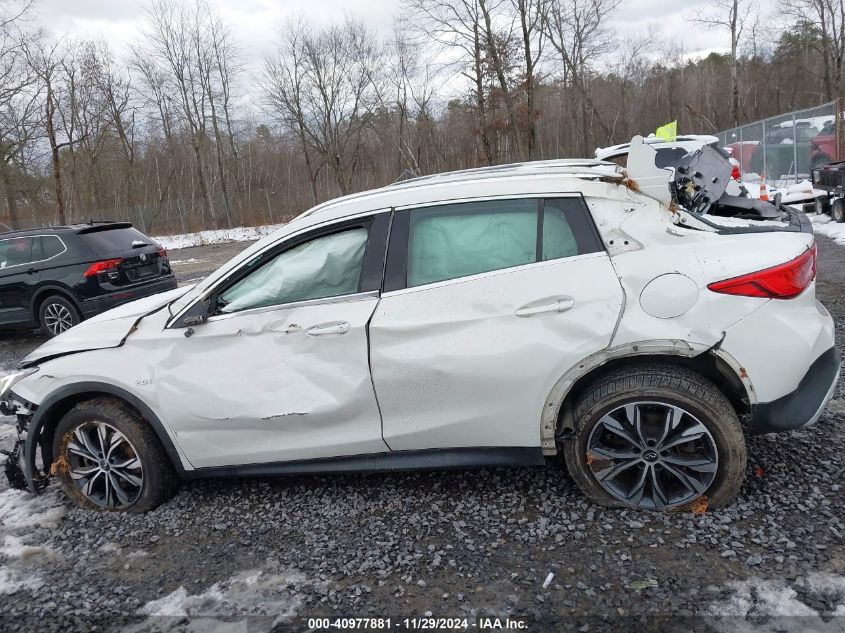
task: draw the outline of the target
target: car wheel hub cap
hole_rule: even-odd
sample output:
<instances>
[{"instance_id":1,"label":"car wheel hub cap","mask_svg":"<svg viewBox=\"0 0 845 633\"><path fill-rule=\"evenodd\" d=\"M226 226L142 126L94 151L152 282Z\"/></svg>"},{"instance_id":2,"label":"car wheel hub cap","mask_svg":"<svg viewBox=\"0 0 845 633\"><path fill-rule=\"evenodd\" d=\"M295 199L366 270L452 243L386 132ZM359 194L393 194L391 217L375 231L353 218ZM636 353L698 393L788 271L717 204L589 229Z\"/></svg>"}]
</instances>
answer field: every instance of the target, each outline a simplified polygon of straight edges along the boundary
<instances>
[{"instance_id":1,"label":"car wheel hub cap","mask_svg":"<svg viewBox=\"0 0 845 633\"><path fill-rule=\"evenodd\" d=\"M45 322L48 329L54 335L65 331L73 325L71 313L64 305L56 303L48 305L45 310Z\"/></svg>"},{"instance_id":2,"label":"car wheel hub cap","mask_svg":"<svg viewBox=\"0 0 845 633\"><path fill-rule=\"evenodd\" d=\"M66 456L69 466L70 476L83 496L100 507L111 509L121 509L131 506L141 494L143 483L143 474L141 462L134 447L124 435L114 427L104 422L86 422L76 427L70 434L66 447Z\"/></svg>"},{"instance_id":3,"label":"car wheel hub cap","mask_svg":"<svg viewBox=\"0 0 845 633\"><path fill-rule=\"evenodd\" d=\"M718 453L713 435L700 421L683 408L660 402L639 401L620 406L603 415L590 434L587 445L587 463L598 483L611 495L629 506L646 509L662 509L680 506L690 502L703 494L714 480L718 469Z\"/></svg>"}]
</instances>

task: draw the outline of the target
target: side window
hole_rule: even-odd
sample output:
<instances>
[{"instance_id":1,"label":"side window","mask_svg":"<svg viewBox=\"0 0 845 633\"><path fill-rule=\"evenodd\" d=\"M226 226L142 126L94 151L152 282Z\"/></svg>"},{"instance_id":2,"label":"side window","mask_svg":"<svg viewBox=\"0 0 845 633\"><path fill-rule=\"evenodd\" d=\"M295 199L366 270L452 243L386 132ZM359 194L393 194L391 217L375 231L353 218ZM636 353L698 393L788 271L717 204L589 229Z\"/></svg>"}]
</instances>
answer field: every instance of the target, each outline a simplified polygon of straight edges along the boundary
<instances>
[{"instance_id":1,"label":"side window","mask_svg":"<svg viewBox=\"0 0 845 633\"><path fill-rule=\"evenodd\" d=\"M543 209L543 240L542 260L544 261L598 252L603 249L589 214L582 200L577 198L545 199Z\"/></svg>"},{"instance_id":2,"label":"side window","mask_svg":"<svg viewBox=\"0 0 845 633\"><path fill-rule=\"evenodd\" d=\"M302 301L352 294L358 292L368 233L366 228L355 228L341 232L316 238L298 245L274 257L224 291L218 298L219 311L225 313Z\"/></svg>"},{"instance_id":3,"label":"side window","mask_svg":"<svg viewBox=\"0 0 845 633\"><path fill-rule=\"evenodd\" d=\"M415 210L410 213L408 242L407 287L415 286L512 267L537 261L538 203L536 199L519 199L517 200L477 202L454 204Z\"/></svg>"},{"instance_id":4,"label":"side window","mask_svg":"<svg viewBox=\"0 0 845 633\"><path fill-rule=\"evenodd\" d=\"M0 240L0 269L3 269L30 263L32 260L33 243L36 238L30 237L21 237L19 238L12 238L4 240Z\"/></svg>"},{"instance_id":5,"label":"side window","mask_svg":"<svg viewBox=\"0 0 845 633\"><path fill-rule=\"evenodd\" d=\"M64 252L65 247L61 239L56 236L45 235L40 237L41 243L41 248L42 252L41 257L46 260L56 256Z\"/></svg>"}]
</instances>

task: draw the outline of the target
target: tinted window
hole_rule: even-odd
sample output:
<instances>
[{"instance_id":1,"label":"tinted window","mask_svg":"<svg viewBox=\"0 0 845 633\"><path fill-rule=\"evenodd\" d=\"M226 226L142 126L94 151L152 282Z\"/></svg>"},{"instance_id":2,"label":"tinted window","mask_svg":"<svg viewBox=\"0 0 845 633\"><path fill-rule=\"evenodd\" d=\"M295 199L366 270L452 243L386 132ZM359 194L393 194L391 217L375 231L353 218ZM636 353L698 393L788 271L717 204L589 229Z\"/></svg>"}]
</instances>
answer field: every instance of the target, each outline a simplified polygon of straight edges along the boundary
<instances>
[{"instance_id":1,"label":"tinted window","mask_svg":"<svg viewBox=\"0 0 845 633\"><path fill-rule=\"evenodd\" d=\"M102 254L120 251L127 251L133 249L133 243L152 244L152 240L139 231L134 228L118 228L114 229L101 230L88 233L83 233L78 236L97 254Z\"/></svg>"},{"instance_id":2,"label":"tinted window","mask_svg":"<svg viewBox=\"0 0 845 633\"><path fill-rule=\"evenodd\" d=\"M49 259L62 253L65 249L63 242L56 236L41 236L41 246L42 252L41 257L44 259Z\"/></svg>"},{"instance_id":3,"label":"tinted window","mask_svg":"<svg viewBox=\"0 0 845 633\"><path fill-rule=\"evenodd\" d=\"M283 252L237 282L222 293L218 299L220 311L225 313L315 299L358 293L368 233L365 228L356 228L308 241Z\"/></svg>"},{"instance_id":4,"label":"tinted window","mask_svg":"<svg viewBox=\"0 0 845 633\"><path fill-rule=\"evenodd\" d=\"M516 266L536 261L538 222L537 199L452 204L413 211L410 216L407 285L414 286Z\"/></svg>"},{"instance_id":5,"label":"tinted window","mask_svg":"<svg viewBox=\"0 0 845 633\"><path fill-rule=\"evenodd\" d=\"M36 238L32 237L21 237L2 240L0 240L0 268L3 269L30 263L32 259L33 244Z\"/></svg>"}]
</instances>

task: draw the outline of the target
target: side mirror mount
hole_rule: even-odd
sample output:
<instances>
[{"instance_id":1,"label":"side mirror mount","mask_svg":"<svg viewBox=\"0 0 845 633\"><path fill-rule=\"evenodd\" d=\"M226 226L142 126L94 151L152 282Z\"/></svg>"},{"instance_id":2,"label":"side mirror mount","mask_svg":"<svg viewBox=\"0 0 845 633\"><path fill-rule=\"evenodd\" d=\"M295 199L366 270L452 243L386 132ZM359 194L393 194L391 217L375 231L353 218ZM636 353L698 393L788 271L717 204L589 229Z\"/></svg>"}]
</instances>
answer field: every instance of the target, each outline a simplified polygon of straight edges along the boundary
<instances>
[{"instance_id":1,"label":"side mirror mount","mask_svg":"<svg viewBox=\"0 0 845 633\"><path fill-rule=\"evenodd\" d=\"M207 321L209 314L209 300L205 299L197 302L191 306L173 326L177 328L188 328L199 325Z\"/></svg>"}]
</instances>

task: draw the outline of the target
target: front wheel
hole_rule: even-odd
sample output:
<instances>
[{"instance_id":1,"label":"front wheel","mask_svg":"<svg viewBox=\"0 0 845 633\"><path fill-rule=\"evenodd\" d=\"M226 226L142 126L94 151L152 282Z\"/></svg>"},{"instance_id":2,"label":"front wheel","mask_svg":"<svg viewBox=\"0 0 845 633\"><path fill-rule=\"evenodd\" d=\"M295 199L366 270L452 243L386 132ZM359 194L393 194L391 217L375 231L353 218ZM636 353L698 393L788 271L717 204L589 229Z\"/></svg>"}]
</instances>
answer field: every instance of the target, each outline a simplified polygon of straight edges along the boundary
<instances>
[{"instance_id":1,"label":"front wheel","mask_svg":"<svg viewBox=\"0 0 845 633\"><path fill-rule=\"evenodd\" d=\"M724 506L734 499L742 483L746 462L745 440L736 413L728 400L712 383L689 369L671 364L653 363L615 370L588 386L575 404L576 434L563 446L568 471L582 490L597 503L612 507L628 507L651 510L667 510L684 506L705 497L710 508Z\"/></svg>"},{"instance_id":2,"label":"front wheel","mask_svg":"<svg viewBox=\"0 0 845 633\"><path fill-rule=\"evenodd\" d=\"M170 497L175 485L174 469L154 431L138 413L120 400L109 398L100 398L80 403L68 412L58 424L53 441L53 471L68 496L80 507L97 510L142 513L155 507Z\"/></svg>"}]
</instances>

